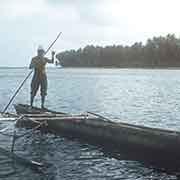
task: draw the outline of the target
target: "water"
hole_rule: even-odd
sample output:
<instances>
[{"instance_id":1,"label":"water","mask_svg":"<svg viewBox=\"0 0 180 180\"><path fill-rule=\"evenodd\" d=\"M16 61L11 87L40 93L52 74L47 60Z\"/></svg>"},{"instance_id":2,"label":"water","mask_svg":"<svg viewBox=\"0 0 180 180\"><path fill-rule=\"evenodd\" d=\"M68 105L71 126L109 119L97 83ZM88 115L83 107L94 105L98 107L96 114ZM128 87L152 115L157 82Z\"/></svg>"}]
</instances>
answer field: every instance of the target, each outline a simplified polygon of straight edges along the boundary
<instances>
[{"instance_id":1,"label":"water","mask_svg":"<svg viewBox=\"0 0 180 180\"><path fill-rule=\"evenodd\" d=\"M180 70L153 70L131 69L48 69L49 89L46 104L48 108L66 112L76 113L90 111L101 114L107 117L114 118L115 121L120 121L153 127L157 127L176 130L180 131ZM140 180L149 179L179 179L174 173L159 171L154 168L135 161L125 159L121 154L117 158L98 147L92 145L84 144L78 141L48 134L40 134L40 132L34 132L33 136L27 136L17 141L16 148L17 153L29 158L47 163L53 164L41 173L36 172L28 168L17 164L15 173L14 168L10 160L0 154L0 179L30 179L37 180L42 179L44 180L49 179L53 180L60 179L68 180L69 179L89 179L126 179L130 180L135 179ZM28 69L0 69L0 109L1 112L18 86L28 73ZM29 103L30 87L29 89L30 79L22 89L13 103ZM1 147L5 147L9 148L11 142L8 137L0 136ZM1 123L0 128L10 125L13 129L12 123ZM37 96L35 103L38 107L40 104L40 96ZM14 112L13 105L7 111ZM26 130L18 130L20 134ZM8 176L2 174L10 172Z\"/></svg>"}]
</instances>

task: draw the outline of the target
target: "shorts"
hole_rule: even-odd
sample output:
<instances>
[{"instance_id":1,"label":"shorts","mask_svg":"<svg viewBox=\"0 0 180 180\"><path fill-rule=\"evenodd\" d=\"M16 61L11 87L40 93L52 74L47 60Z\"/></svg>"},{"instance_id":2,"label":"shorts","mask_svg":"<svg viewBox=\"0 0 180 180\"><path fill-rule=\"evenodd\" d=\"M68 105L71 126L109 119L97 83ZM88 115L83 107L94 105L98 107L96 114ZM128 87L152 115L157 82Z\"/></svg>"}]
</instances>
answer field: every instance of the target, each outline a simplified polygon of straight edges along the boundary
<instances>
[{"instance_id":1,"label":"shorts","mask_svg":"<svg viewBox=\"0 0 180 180\"><path fill-rule=\"evenodd\" d=\"M41 75L37 75L35 73L32 79L31 86L31 96L34 96L32 97L36 96L37 92L40 86L41 96L46 96L47 94L47 84L48 86L47 82L47 78L46 74Z\"/></svg>"}]
</instances>

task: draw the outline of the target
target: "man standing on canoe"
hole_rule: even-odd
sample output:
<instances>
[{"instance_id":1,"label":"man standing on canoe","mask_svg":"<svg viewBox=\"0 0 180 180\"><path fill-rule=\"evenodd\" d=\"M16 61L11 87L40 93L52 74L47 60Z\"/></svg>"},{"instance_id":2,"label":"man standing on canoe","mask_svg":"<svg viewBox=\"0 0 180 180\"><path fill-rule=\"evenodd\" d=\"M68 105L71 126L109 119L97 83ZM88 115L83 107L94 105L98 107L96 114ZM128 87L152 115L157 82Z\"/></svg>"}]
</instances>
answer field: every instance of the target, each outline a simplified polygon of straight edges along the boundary
<instances>
[{"instance_id":1,"label":"man standing on canoe","mask_svg":"<svg viewBox=\"0 0 180 180\"><path fill-rule=\"evenodd\" d=\"M52 51L52 58L51 60L45 57L44 56L45 52L43 48L40 45L37 51L37 56L33 57L30 64L29 68L32 69L34 69L34 73L31 84L31 97L30 102L31 108L33 105L34 97L35 97L37 92L40 86L41 96L41 108L44 108L45 97L47 94L47 78L46 74L45 69L46 64L49 63L53 64L54 62L54 57L55 53L56 52Z\"/></svg>"}]
</instances>

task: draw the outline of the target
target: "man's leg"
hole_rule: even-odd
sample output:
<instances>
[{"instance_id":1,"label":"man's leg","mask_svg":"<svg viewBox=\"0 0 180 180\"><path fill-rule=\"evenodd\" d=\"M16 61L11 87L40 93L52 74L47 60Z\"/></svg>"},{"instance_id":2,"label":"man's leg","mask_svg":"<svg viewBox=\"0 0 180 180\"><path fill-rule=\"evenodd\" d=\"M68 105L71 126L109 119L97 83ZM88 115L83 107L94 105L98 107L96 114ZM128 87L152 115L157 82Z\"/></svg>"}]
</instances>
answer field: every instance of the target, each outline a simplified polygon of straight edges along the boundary
<instances>
[{"instance_id":1,"label":"man's leg","mask_svg":"<svg viewBox=\"0 0 180 180\"><path fill-rule=\"evenodd\" d=\"M31 94L30 105L32 108L34 100L34 96Z\"/></svg>"},{"instance_id":2,"label":"man's leg","mask_svg":"<svg viewBox=\"0 0 180 180\"><path fill-rule=\"evenodd\" d=\"M46 108L44 107L45 99L45 98L47 94L47 79L46 75L45 75L42 80L41 83L41 108Z\"/></svg>"},{"instance_id":3,"label":"man's leg","mask_svg":"<svg viewBox=\"0 0 180 180\"><path fill-rule=\"evenodd\" d=\"M31 108L33 106L34 98L35 97L37 92L39 88L40 83L39 82L38 78L34 77L33 78L31 84L31 95L30 102Z\"/></svg>"},{"instance_id":4,"label":"man's leg","mask_svg":"<svg viewBox=\"0 0 180 180\"><path fill-rule=\"evenodd\" d=\"M45 95L41 96L41 108L44 109L45 108L44 105L45 100L45 96L43 96Z\"/></svg>"}]
</instances>

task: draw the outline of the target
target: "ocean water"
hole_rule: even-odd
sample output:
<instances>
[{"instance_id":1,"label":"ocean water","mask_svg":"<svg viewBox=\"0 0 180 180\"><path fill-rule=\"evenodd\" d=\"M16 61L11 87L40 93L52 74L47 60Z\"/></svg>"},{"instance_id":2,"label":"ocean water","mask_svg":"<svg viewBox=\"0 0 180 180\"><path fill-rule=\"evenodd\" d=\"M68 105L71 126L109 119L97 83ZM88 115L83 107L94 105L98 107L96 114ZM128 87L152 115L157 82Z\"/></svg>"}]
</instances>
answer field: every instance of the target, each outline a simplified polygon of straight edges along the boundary
<instances>
[{"instance_id":1,"label":"ocean water","mask_svg":"<svg viewBox=\"0 0 180 180\"><path fill-rule=\"evenodd\" d=\"M48 80L48 95L46 101L46 106L51 109L72 113L82 113L88 111L98 113L106 117L114 119L114 121L120 121L153 127L157 127L176 130L180 131L180 70L136 69L67 69L47 68ZM0 153L0 179L23 179L44 180L49 179L53 180L60 179L68 180L71 179L75 180L108 179L126 179L131 180L135 179L140 180L149 179L178 179L177 174L159 170L139 162L127 159L119 154L118 157L106 152L101 148L93 145L82 143L77 140L49 134L42 134L37 131L32 134L17 140L15 148L17 153L25 157L46 163L52 164L41 172L37 172L29 168L18 164L14 165L7 157ZM13 68L15 69L0 69L0 111L2 111L19 85L29 72L28 69ZM25 84L14 101L12 103L29 103L31 77ZM11 142L10 138L0 135L0 147L10 148ZM0 128L10 126L9 133L13 131L13 122L0 122ZM38 94L35 101L35 105L40 106L40 95ZM14 112L13 104L8 108L8 112ZM23 133L28 130L21 129L17 129L18 133Z\"/></svg>"}]
</instances>

